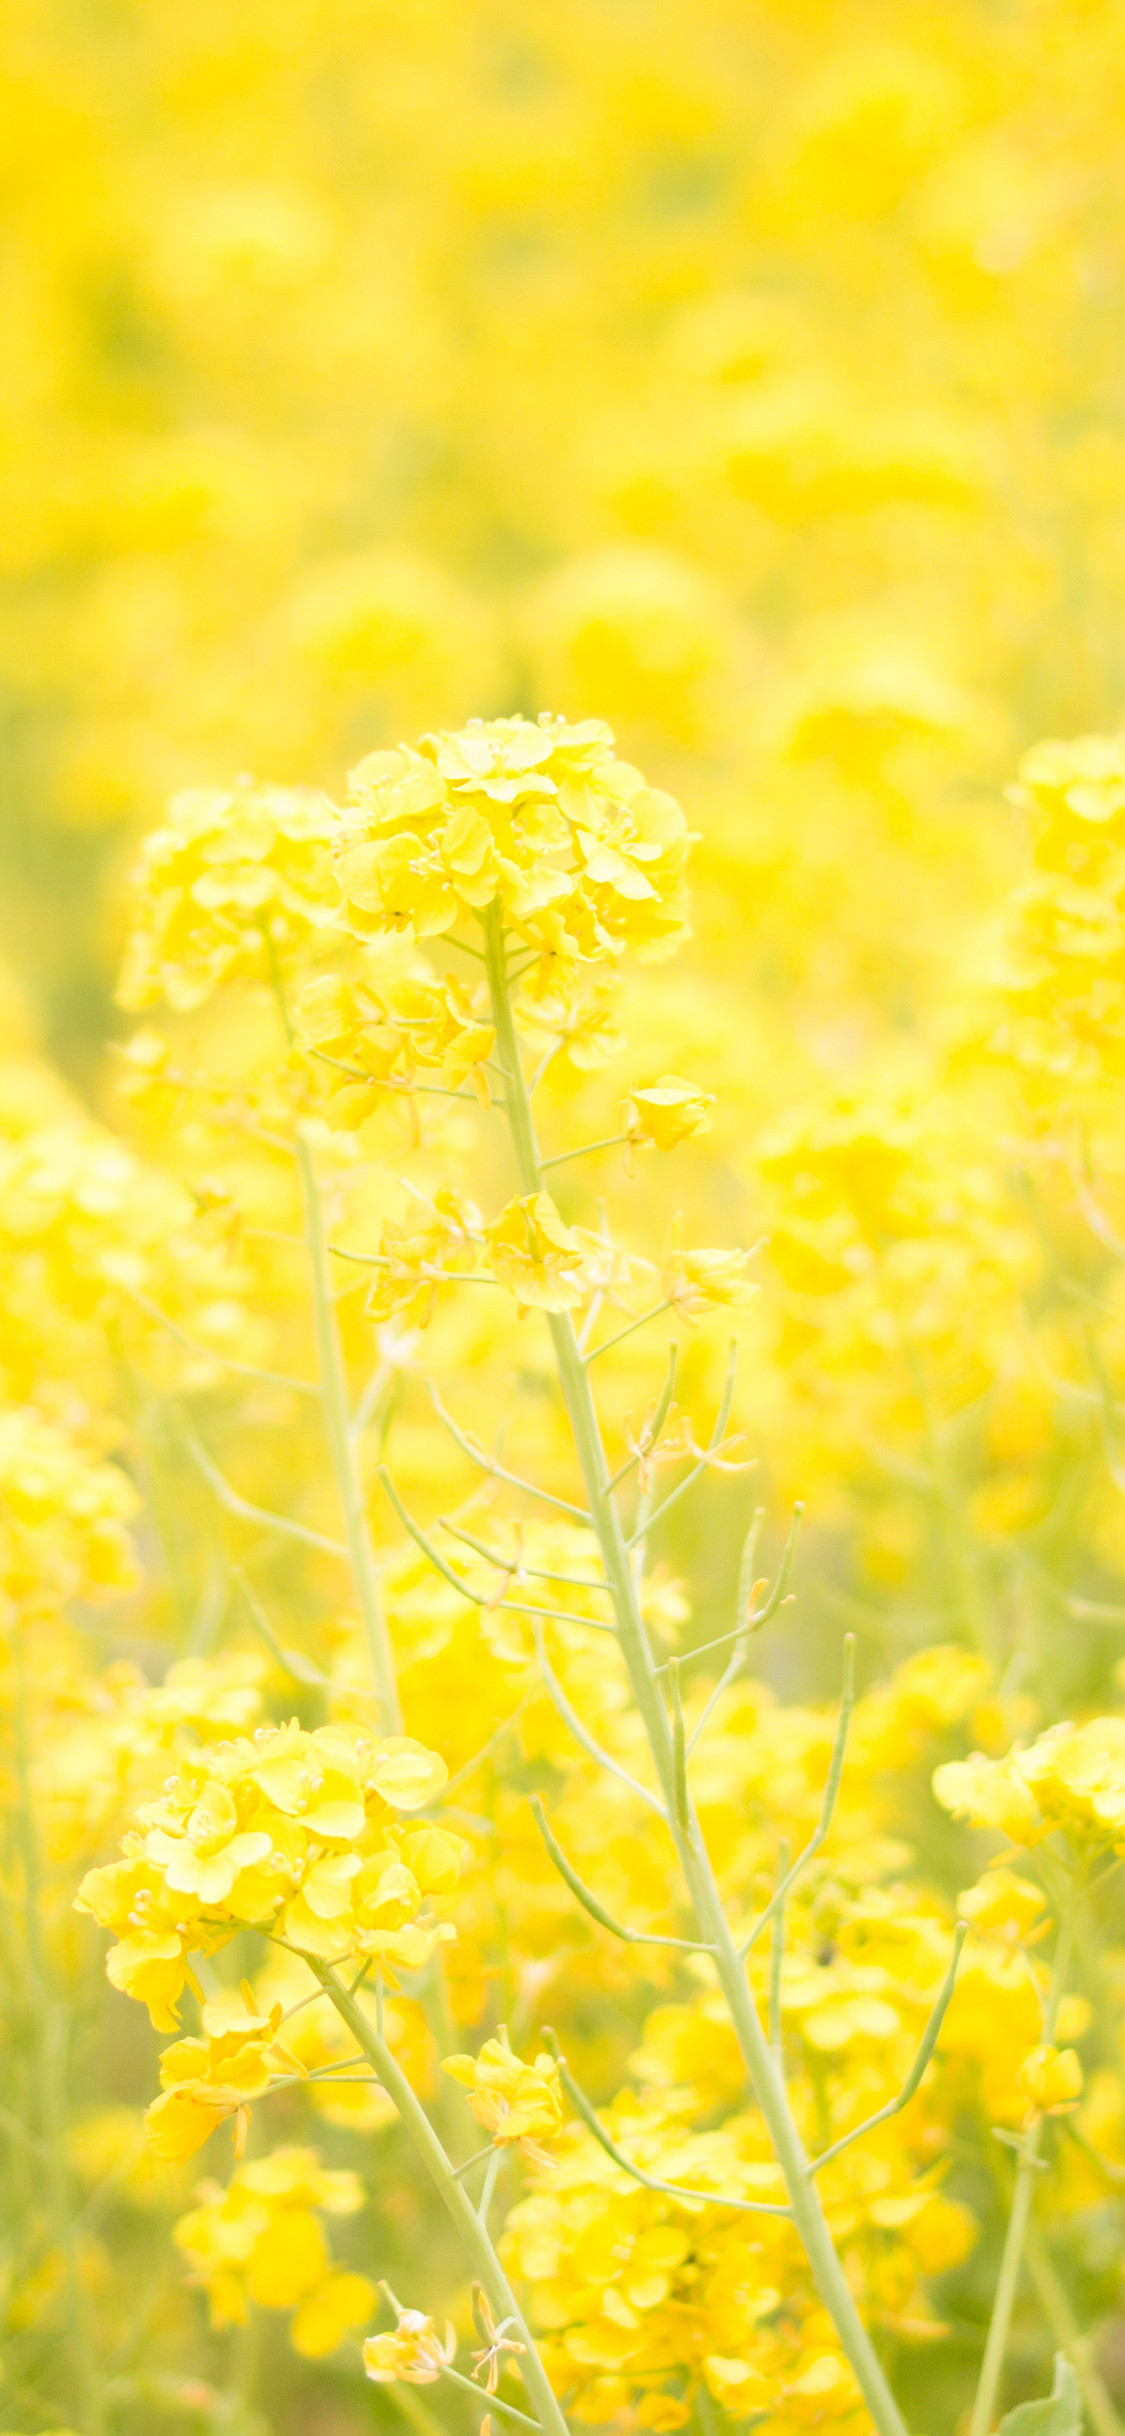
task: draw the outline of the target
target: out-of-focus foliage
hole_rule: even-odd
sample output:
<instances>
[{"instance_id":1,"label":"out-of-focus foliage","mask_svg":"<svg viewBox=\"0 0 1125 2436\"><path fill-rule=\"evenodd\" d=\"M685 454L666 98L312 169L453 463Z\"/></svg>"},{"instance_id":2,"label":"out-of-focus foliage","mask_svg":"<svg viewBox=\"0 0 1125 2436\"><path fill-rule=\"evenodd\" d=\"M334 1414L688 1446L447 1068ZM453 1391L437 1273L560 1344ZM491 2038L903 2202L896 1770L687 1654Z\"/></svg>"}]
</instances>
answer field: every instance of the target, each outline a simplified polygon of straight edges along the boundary
<instances>
[{"instance_id":1,"label":"out-of-focus foliage","mask_svg":"<svg viewBox=\"0 0 1125 2436\"><path fill-rule=\"evenodd\" d=\"M821 1812L847 1628L861 1681L830 1838L793 1891L779 1969L764 1935L748 1962L809 2148L835 2147L899 2090L949 1966L958 1911L970 1931L932 2065L905 2110L829 2162L818 2181L832 2237L911 2429L952 2436L973 2394L1023 2142L1040 2150L1004 2396L1042 2395L1058 2349L1080 2362L1088 2427L1113 2436L1125 2401L1125 1922L1118 1885L1084 1893L1071 1945L1063 1875L1108 1876L1125 1836L1125 1125L1125 433L1121 7L575 0L574 6L17 0L4 31L0 729L0 1569L5 2071L0 2425L20 2436L337 2436L478 2424L445 2371L474 2344L481 2393L528 2399L505 2336L316 1971L335 1957L372 1972L356 2003L459 2158L488 2141L492 2228L571 2420L607 2430L866 2429L854 2378L788 2222L737 2210L785 2196L709 1957L614 1940L551 1867L528 1797L604 1909L649 1936L693 1934L653 1793L553 1367L547 1315L614 1332L659 1307L591 1376L626 1515L703 1470L647 1541L639 1596L656 1658L681 1653L694 1794L730 1921L746 1932ZM477 915L499 897L548 1177L535 1194L512 1165ZM787 1603L717 1700L750 1508L763 1505L762 1598L798 1496L807 1516ZM309 1246L330 1277L354 1422L355 1509L319 1403L327 1303L310 1307ZM619 2153L607 2154L558 2081L548 2023ZM441 739L433 732L546 707L572 723ZM642 1794L575 1744L550 1682ZM708 1448L735 1330L742 1354L733 1410ZM674 1404L656 1416L667 1334L679 1348ZM403 1715L376 1699L389 1647Z\"/></svg>"}]
</instances>

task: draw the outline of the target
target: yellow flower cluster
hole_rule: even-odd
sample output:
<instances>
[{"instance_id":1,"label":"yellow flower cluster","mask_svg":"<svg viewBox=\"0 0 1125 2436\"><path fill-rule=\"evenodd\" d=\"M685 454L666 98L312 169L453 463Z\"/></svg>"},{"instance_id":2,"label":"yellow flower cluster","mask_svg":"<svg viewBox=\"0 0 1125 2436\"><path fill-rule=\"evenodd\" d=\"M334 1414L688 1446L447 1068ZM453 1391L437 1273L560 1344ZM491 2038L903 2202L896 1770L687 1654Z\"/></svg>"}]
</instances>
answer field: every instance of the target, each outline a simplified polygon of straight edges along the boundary
<instances>
[{"instance_id":1,"label":"yellow flower cluster","mask_svg":"<svg viewBox=\"0 0 1125 2436\"><path fill-rule=\"evenodd\" d=\"M158 1800L141 1806L140 1825L123 1840L124 1859L86 1875L78 1904L118 1936L106 1963L113 1984L147 2004L156 2027L172 2029L193 1952L212 1953L247 1924L273 1928L301 1952L332 1960L376 1959L383 1974L419 1968L452 1930L427 1908L456 1884L460 1841L434 1825L399 1826L395 1813L420 1809L440 1792L446 1773L440 1758L409 1737L377 1739L338 1724L306 1732L295 1721L183 1755ZM207 2112L207 2084L223 2082L226 2033L219 2033L219 2048L201 2060L197 2102Z\"/></svg>"},{"instance_id":2,"label":"yellow flower cluster","mask_svg":"<svg viewBox=\"0 0 1125 2436\"><path fill-rule=\"evenodd\" d=\"M247 2323L250 2302L265 2309L294 2311L289 2332L293 2347L307 2359L319 2360L333 2351L346 2333L369 2319L377 2294L368 2277L332 2263L320 2216L352 2216L364 2206L363 2186L352 2171L324 2168L315 2149L282 2146L264 2158L240 2166L225 2191L211 2181L200 2186L197 2205L176 2223L173 2237L188 2263L190 2280L207 2293L211 2322L217 2329Z\"/></svg>"},{"instance_id":3,"label":"yellow flower cluster","mask_svg":"<svg viewBox=\"0 0 1125 2436\"><path fill-rule=\"evenodd\" d=\"M1022 758L1013 798L1028 814L1033 830L1032 869L1013 896L1007 923L1005 987L1007 1014L1001 1042L1033 1081L1038 1076L1051 1092L1118 1083L1125 1068L1125 738L1094 735L1040 744Z\"/></svg>"},{"instance_id":4,"label":"yellow flower cluster","mask_svg":"<svg viewBox=\"0 0 1125 2436\"><path fill-rule=\"evenodd\" d=\"M52 1610L71 1598L99 1599L130 1588L136 1577L128 1524L138 1502L130 1482L117 1465L95 1460L82 1445L26 1407L0 1407L0 1609L16 1615Z\"/></svg>"},{"instance_id":5,"label":"yellow flower cluster","mask_svg":"<svg viewBox=\"0 0 1125 2436\"><path fill-rule=\"evenodd\" d=\"M466 2055L446 2056L442 2069L470 2092L471 2109L490 2134L495 2148L519 2145L523 2154L536 2162L551 2162L542 2144L560 2131L563 2119L563 2103L557 2063L547 2054L539 2054L531 2065L523 2063L512 2053L505 2034L487 2042L476 2058Z\"/></svg>"},{"instance_id":6,"label":"yellow flower cluster","mask_svg":"<svg viewBox=\"0 0 1125 2436\"><path fill-rule=\"evenodd\" d=\"M455 1090L470 1079L484 1108L491 1098L485 1069L496 1041L493 1026L480 1020L463 985L450 973L439 986L427 978L405 977L390 984L383 993L359 981L349 986L334 975L325 975L303 988L294 1007L297 1035L313 1059L321 1062L331 1084L325 1112L332 1127L356 1129L377 1106L382 1092L410 1092L417 1071L437 1070L446 1089Z\"/></svg>"},{"instance_id":7,"label":"yellow flower cluster","mask_svg":"<svg viewBox=\"0 0 1125 2436\"><path fill-rule=\"evenodd\" d=\"M325 800L307 793L244 782L230 789L190 791L172 799L165 826L148 835L133 882L132 927L118 996L123 1007L140 1010L163 999L181 1011L201 1005L222 980L289 969L295 953L332 920L336 898L328 852L337 824Z\"/></svg>"},{"instance_id":8,"label":"yellow flower cluster","mask_svg":"<svg viewBox=\"0 0 1125 2436\"><path fill-rule=\"evenodd\" d=\"M350 774L353 804L337 861L350 921L361 936L403 931L416 939L442 934L499 899L506 927L547 956L587 962L619 954L626 945L644 959L671 954L687 930L687 899L684 869L690 840L679 805L616 755L611 731L597 720L574 725L543 714L537 724L521 719L474 722L456 732L424 737L416 750L372 753Z\"/></svg>"},{"instance_id":9,"label":"yellow flower cluster","mask_svg":"<svg viewBox=\"0 0 1125 2436\"><path fill-rule=\"evenodd\" d=\"M1109 1715L1078 1726L1064 1723L1049 1728L1026 1749L1015 1749L1002 1759L988 1759L978 1752L965 1761L948 1763L938 1769L933 1782L937 1797L948 1810L979 1827L996 1829L1017 1846L1034 1847L1059 1829L1082 1857L1125 1845L1125 1718Z\"/></svg>"}]
</instances>

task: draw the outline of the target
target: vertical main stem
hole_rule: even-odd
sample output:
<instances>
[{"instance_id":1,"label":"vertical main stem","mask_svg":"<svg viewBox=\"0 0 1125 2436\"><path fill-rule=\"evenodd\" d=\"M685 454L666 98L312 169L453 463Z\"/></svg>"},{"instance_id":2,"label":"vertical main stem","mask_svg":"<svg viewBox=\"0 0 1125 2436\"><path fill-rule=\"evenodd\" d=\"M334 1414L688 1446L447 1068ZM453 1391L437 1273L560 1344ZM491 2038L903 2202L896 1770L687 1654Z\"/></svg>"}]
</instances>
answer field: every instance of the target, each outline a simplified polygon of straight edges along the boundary
<instances>
[{"instance_id":1,"label":"vertical main stem","mask_svg":"<svg viewBox=\"0 0 1125 2436\"><path fill-rule=\"evenodd\" d=\"M1028 2269L1051 2326L1057 2344L1071 2360L1096 2436L1123 2436L1122 2425L1107 2387L1091 2356L1088 2341L1081 2332L1065 2290L1048 2255L1034 2220L1030 2221L1025 2236L1025 2253Z\"/></svg>"},{"instance_id":2,"label":"vertical main stem","mask_svg":"<svg viewBox=\"0 0 1125 2436\"><path fill-rule=\"evenodd\" d=\"M353 1439L345 1370L332 1288L321 1196L310 1146L302 1128L297 1127L296 1152L312 1281L314 1326L326 1429L342 1512L352 1572L371 1662L384 1733L399 1734L403 1728L392 1646L387 1629L380 1586Z\"/></svg>"},{"instance_id":3,"label":"vertical main stem","mask_svg":"<svg viewBox=\"0 0 1125 2436\"><path fill-rule=\"evenodd\" d=\"M1042 2119L1034 2124L1024 2139L970 2428L970 2436L987 2436L992 2424L1018 2284L1038 2165ZM1043 2045L1052 2044L1070 1963L1079 1891L1072 1882L1059 1923L1059 1932L1043 2024Z\"/></svg>"},{"instance_id":4,"label":"vertical main stem","mask_svg":"<svg viewBox=\"0 0 1125 2436\"><path fill-rule=\"evenodd\" d=\"M474 2273L485 2290L497 2321L509 2320L523 2346L519 2371L545 2436L569 2436L567 2425L529 2330L484 2225L452 2167L427 2115L389 2048L331 1968L310 1958L314 1971L391 2098L416 2151L439 2192L465 2246Z\"/></svg>"},{"instance_id":5,"label":"vertical main stem","mask_svg":"<svg viewBox=\"0 0 1125 2436\"><path fill-rule=\"evenodd\" d=\"M815 2281L881 2436L905 2436L904 2425L880 2363L858 2312L826 2222L785 2090L725 1914L714 1873L690 1805L686 1828L675 1821L671 1730L640 1611L636 1584L613 1495L586 1367L569 1313L547 1315L560 1379L615 1611L618 1637L634 1697L652 1750L669 1822L702 1939L713 1951L719 1978L755 2094L784 2176L793 2217ZM543 1175L507 983L502 909L497 901L484 917L488 977L499 1058L505 1074L506 1107L523 1191L528 1196L542 1189Z\"/></svg>"}]
</instances>

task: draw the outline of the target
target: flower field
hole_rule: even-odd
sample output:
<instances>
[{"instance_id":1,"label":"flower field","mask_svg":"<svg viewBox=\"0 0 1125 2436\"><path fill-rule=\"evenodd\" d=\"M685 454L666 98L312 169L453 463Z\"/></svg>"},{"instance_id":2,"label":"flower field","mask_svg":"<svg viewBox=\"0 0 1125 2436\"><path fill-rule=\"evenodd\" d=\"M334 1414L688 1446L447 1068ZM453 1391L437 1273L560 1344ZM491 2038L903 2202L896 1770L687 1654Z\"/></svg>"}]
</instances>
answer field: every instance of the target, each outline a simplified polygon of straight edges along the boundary
<instances>
[{"instance_id":1,"label":"flower field","mask_svg":"<svg viewBox=\"0 0 1125 2436\"><path fill-rule=\"evenodd\" d=\"M395 0L16 0L3 70L5 359L0 482L0 2429L7 2436L665 2436L1124 2436L1125 2355L1125 9L1109 0L807 0Z\"/></svg>"}]
</instances>

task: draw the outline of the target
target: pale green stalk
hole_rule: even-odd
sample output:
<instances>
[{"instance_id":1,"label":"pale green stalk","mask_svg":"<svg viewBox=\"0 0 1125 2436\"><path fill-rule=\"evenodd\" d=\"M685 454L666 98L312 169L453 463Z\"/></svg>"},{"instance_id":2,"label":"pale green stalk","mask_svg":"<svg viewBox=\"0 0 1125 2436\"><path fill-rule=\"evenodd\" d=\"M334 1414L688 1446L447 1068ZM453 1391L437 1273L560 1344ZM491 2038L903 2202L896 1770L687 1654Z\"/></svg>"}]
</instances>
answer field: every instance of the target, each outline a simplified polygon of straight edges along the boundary
<instances>
[{"instance_id":1,"label":"pale green stalk","mask_svg":"<svg viewBox=\"0 0 1125 2436\"><path fill-rule=\"evenodd\" d=\"M638 1590L615 1503L586 1366L569 1313L547 1315L558 1370L617 1621L618 1636L633 1694L653 1755L669 1824L703 1942L710 1948L754 2091L784 2176L793 2217L821 2298L830 2314L880 2436L905 2436L904 2425L877 2355L860 2318L829 2231L784 2086L740 1958L690 1800L684 1824L677 1819L673 1737L639 1607ZM488 972L499 1059L505 1073L506 1105L522 1190L528 1196L542 1190L543 1176L506 979L502 911L497 901L484 918Z\"/></svg>"},{"instance_id":2,"label":"pale green stalk","mask_svg":"<svg viewBox=\"0 0 1125 2436\"><path fill-rule=\"evenodd\" d=\"M544 2436L568 2436L567 2425L531 2335L482 2219L455 2173L436 2131L387 2044L329 1965L307 1958L338 2012L390 2095L412 2144L435 2185L461 2237L473 2273L485 2290L497 2322L512 2320L516 2339L525 2346L519 2364L524 2384Z\"/></svg>"},{"instance_id":3,"label":"pale green stalk","mask_svg":"<svg viewBox=\"0 0 1125 2436\"><path fill-rule=\"evenodd\" d=\"M23 1634L18 1625L14 1635L16 1761L20 1842L24 1882L27 1991L37 2047L36 2074L43 2166L43 2187L52 2239L64 2262L65 2321L64 2349L70 2365L72 2396L86 2436L95 2436L102 2423L78 2261L72 2197L66 2150L68 2112L65 2065L66 2016L55 1995L43 1937L41 1906L41 1863L31 1778L31 1744Z\"/></svg>"},{"instance_id":4,"label":"pale green stalk","mask_svg":"<svg viewBox=\"0 0 1125 2436\"><path fill-rule=\"evenodd\" d=\"M1090 2355L1088 2338L1083 2336L1035 2221L1028 2223L1025 2239L1025 2254L1029 2272L1049 2321L1055 2341L1073 2365L1096 2436L1123 2436L1122 2424L1106 2386Z\"/></svg>"},{"instance_id":5,"label":"pale green stalk","mask_svg":"<svg viewBox=\"0 0 1125 2436\"><path fill-rule=\"evenodd\" d=\"M970 2427L970 2436L987 2436L992 2424L1013 2312L1038 2165L1042 2118L1033 2123L1022 2143L1018 2169L993 2306ZM1043 2023L1043 2045L1053 2043L1059 2008L1069 1968L1080 1887L1072 1882L1060 1917L1058 1938Z\"/></svg>"},{"instance_id":6,"label":"pale green stalk","mask_svg":"<svg viewBox=\"0 0 1125 2436\"><path fill-rule=\"evenodd\" d=\"M383 1729L386 1734L402 1733L403 1723L393 1647L387 1625L359 1463L358 1434L354 1428L332 1285L321 1192L309 1141L298 1126L296 1149L311 1275L314 1328L326 1432L344 1522L349 1561L364 1628ZM456 2047L456 2032L440 1957L434 1956L419 1985L423 2010L441 2057ZM450 2130L463 2131L468 2121L468 2109L461 2092L451 2082L443 2093L443 2116Z\"/></svg>"}]
</instances>

